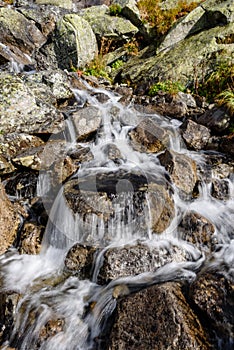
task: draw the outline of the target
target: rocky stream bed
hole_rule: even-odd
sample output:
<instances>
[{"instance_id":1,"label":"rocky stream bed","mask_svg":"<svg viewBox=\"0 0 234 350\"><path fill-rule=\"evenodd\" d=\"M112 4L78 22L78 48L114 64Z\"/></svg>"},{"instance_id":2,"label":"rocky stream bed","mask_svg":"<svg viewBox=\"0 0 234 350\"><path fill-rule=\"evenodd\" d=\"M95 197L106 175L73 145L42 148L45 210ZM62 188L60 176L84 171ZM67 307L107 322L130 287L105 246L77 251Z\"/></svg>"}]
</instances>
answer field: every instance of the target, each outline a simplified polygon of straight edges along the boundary
<instances>
[{"instance_id":1,"label":"rocky stream bed","mask_svg":"<svg viewBox=\"0 0 234 350\"><path fill-rule=\"evenodd\" d=\"M173 95L162 91L152 98L147 94L150 82L155 81L162 75L166 80L178 75L189 87L196 59L198 80L211 69L214 58L228 57L233 60L233 2L228 0L219 1L207 0L176 24L158 46L154 43L153 34L141 19L137 9L137 0L101 1L18 0L13 2L0 1L0 281L0 349L89 350L188 350L233 350L234 320L234 214L233 135L230 131L234 116L225 108L210 104L198 95L182 92ZM112 38L117 49L106 55L112 80L86 75L80 68L91 61L100 49L100 43L103 38ZM145 46L136 57L127 54L125 43L138 34L144 37ZM109 5L119 3L123 8L121 17L110 16ZM110 65L121 56L126 62L121 68L115 69Z\"/></svg>"}]
</instances>

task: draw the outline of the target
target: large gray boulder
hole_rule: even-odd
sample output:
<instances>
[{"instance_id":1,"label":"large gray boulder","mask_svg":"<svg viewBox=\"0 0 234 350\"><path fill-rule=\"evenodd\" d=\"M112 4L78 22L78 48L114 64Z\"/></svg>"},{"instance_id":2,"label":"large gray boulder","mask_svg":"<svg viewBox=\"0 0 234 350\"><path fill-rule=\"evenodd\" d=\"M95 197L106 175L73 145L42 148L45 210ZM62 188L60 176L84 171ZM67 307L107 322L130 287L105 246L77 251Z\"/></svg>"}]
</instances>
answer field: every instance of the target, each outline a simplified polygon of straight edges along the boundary
<instances>
[{"instance_id":1,"label":"large gray boulder","mask_svg":"<svg viewBox=\"0 0 234 350\"><path fill-rule=\"evenodd\" d=\"M35 50L40 48L46 41L46 38L33 22L29 20L20 13L10 8L0 8L0 35L1 39L0 50L0 63L8 62L15 62L19 64L27 65L32 64L32 56Z\"/></svg>"},{"instance_id":2,"label":"large gray boulder","mask_svg":"<svg viewBox=\"0 0 234 350\"><path fill-rule=\"evenodd\" d=\"M0 116L1 130L3 134L18 132L16 133L39 134L55 133L63 129L63 115L51 104L39 99L35 92L30 89L20 77L6 73L2 73L0 77L2 92L0 98Z\"/></svg>"},{"instance_id":3,"label":"large gray boulder","mask_svg":"<svg viewBox=\"0 0 234 350\"><path fill-rule=\"evenodd\" d=\"M217 26L221 26L233 22L234 18L234 5L232 0L222 1L206 0L208 1L203 2L197 7L192 11L186 15L183 19L179 21L172 27L159 47L157 52L170 49L170 47L189 36L194 35L194 34Z\"/></svg>"},{"instance_id":4,"label":"large gray boulder","mask_svg":"<svg viewBox=\"0 0 234 350\"><path fill-rule=\"evenodd\" d=\"M73 6L73 4L72 0L35 0L36 4L43 5L52 5L57 6L68 9L69 10L71 10Z\"/></svg>"},{"instance_id":5,"label":"large gray boulder","mask_svg":"<svg viewBox=\"0 0 234 350\"><path fill-rule=\"evenodd\" d=\"M233 44L231 44L231 39L234 29L234 23L209 29L188 37L172 46L169 51L162 51L155 55L149 58L144 58L144 51L137 56L131 59L121 68L121 72L118 71L118 80L129 81L139 87L144 85L147 89L152 85L154 81L163 80L179 81L186 86L192 86L203 79L206 74L210 74L213 69L213 57L216 57L217 62L222 61L234 62L234 57Z\"/></svg>"},{"instance_id":6,"label":"large gray boulder","mask_svg":"<svg viewBox=\"0 0 234 350\"><path fill-rule=\"evenodd\" d=\"M55 35L54 40L54 48L56 56L57 56L58 66L63 69L71 69L71 67L83 67L93 59L97 53L97 45L96 38L92 29L89 23L83 18L76 14L68 14L63 16L63 18L59 19L56 25Z\"/></svg>"},{"instance_id":7,"label":"large gray boulder","mask_svg":"<svg viewBox=\"0 0 234 350\"><path fill-rule=\"evenodd\" d=\"M122 40L126 40L130 38L138 32L138 28L135 26L128 20L124 18L113 16L108 15L108 7L104 5L102 6L94 6L87 9L83 10L82 14L83 18L87 20L90 24L95 34L99 39L104 38L115 40L117 41Z\"/></svg>"}]
</instances>

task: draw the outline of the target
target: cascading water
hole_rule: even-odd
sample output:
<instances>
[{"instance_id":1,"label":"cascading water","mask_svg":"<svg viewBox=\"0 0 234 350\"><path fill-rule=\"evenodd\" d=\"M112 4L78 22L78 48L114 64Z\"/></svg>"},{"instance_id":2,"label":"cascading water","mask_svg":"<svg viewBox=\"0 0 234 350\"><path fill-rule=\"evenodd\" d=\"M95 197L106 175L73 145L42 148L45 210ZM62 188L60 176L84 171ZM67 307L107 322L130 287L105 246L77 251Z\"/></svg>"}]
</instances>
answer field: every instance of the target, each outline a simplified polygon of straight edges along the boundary
<instances>
[{"instance_id":1,"label":"cascading water","mask_svg":"<svg viewBox=\"0 0 234 350\"><path fill-rule=\"evenodd\" d=\"M20 255L13 249L1 257L0 264L2 284L2 291L15 291L21 295L15 314L15 321L10 340L6 342L3 349L9 346L19 349L72 350L85 350L98 348L98 337L116 306L115 288L120 285L126 285L127 294L156 283L183 279L190 280L195 278L197 269L205 262L205 252L181 239L178 233L178 222L186 211L193 210L208 218L215 226L214 235L222 248L215 255L213 261L206 264L219 264L224 260L229 267L233 266L234 246L231 240L233 231L232 225L234 221L233 198L233 179L229 180L229 199L223 203L211 196L209 184L201 183L199 189L199 195L196 199L188 200L182 196L174 184L170 183L166 170L160 163L158 154L142 153L132 147L128 134L130 130L146 117L152 118L154 123L169 133L169 148L177 152L188 155L204 165L205 159L202 153L189 152L184 146L177 131L180 123L157 115L146 115L137 111L133 106L122 106L117 95L105 90L91 88L87 86L87 90L74 90L78 106L90 105L96 107L101 115L102 122L94 142L88 145L92 154L92 159L82 163L77 171L68 182L73 184L72 189L78 187L82 205L89 208L88 212L73 211L65 192L67 184L54 186L54 173L41 172L38 182L38 193L46 204L49 196L55 198L52 208L48 208L49 220L43 240L41 253L37 256ZM146 246L170 250L172 246L182 247L190 259L180 262L172 261L152 272L144 272L135 276L120 277L103 286L98 284L98 275L103 259L104 252L111 248L133 243L141 240ZM175 206L174 217L161 234L155 234L151 224L154 220L151 205L150 194L144 189L152 183L168 186ZM71 275L64 269L64 260L69 249L77 242L97 246L99 250L93 262L92 273L90 280ZM67 153L77 147L76 136L72 116L67 119L67 129L64 133ZM46 326L53 321L61 328L52 336L43 336ZM98 102L98 94L104 95L106 99L105 103ZM87 147L86 142L79 142L80 146ZM49 155L45 146L44 159ZM110 157L110 152L118 154ZM165 199L158 198L159 203ZM105 194L96 198L101 193ZM53 185L56 190L52 191Z\"/></svg>"}]
</instances>

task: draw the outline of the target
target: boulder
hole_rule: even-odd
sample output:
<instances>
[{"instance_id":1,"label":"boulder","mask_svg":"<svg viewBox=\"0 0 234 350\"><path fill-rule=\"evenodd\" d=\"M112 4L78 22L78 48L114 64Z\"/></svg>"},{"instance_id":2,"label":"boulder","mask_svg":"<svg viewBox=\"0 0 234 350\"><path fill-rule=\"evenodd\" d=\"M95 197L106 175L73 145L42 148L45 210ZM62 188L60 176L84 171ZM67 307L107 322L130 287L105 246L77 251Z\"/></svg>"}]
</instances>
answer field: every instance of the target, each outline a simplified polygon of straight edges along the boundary
<instances>
[{"instance_id":1,"label":"boulder","mask_svg":"<svg viewBox=\"0 0 234 350\"><path fill-rule=\"evenodd\" d=\"M97 233L103 238L108 240L120 238L130 234L134 236L140 232L144 236L148 235L147 230L151 229L155 233L161 233L168 227L172 221L175 214L174 203L166 184L150 183L151 179L144 174L124 171L119 171L90 175L86 174L85 176L67 182L64 187L64 195L67 204L71 211L78 214L83 227L84 232L88 230L90 234L90 227L94 221L98 223L96 226L97 230L103 227L103 231ZM113 231L113 222L121 224L122 230ZM131 227L131 234L129 231L129 224ZM102 226L104 221L105 227Z\"/></svg>"},{"instance_id":2,"label":"boulder","mask_svg":"<svg viewBox=\"0 0 234 350\"><path fill-rule=\"evenodd\" d=\"M138 56L130 59L126 64L121 67L121 72L118 72L118 80L132 83L139 87L145 84L149 85L151 83L165 80L178 81L186 86L193 86L195 81L202 81L205 75L210 73L213 68L213 61L212 57L216 57L217 61L228 60L234 60L233 45L228 43L232 42L232 35L234 28L234 22L224 26L212 28L200 33L188 37L172 46L169 51L162 51L156 55L152 56L148 58L144 58L144 52L140 52ZM185 61L183 57L188 57L189 59Z\"/></svg>"},{"instance_id":3,"label":"boulder","mask_svg":"<svg viewBox=\"0 0 234 350\"><path fill-rule=\"evenodd\" d=\"M165 152L159 155L159 159L161 163L169 173L172 180L179 190L188 195L191 195L194 189L195 185L197 181L196 162L189 157L185 154L181 154L171 150L170 151L166 150Z\"/></svg>"},{"instance_id":4,"label":"boulder","mask_svg":"<svg viewBox=\"0 0 234 350\"><path fill-rule=\"evenodd\" d=\"M69 250L66 256L64 263L67 271L74 273L83 279L88 278L90 279L94 260L94 254L96 255L97 251L97 247L95 247L83 244L77 243Z\"/></svg>"},{"instance_id":5,"label":"boulder","mask_svg":"<svg viewBox=\"0 0 234 350\"><path fill-rule=\"evenodd\" d=\"M129 134L132 141L132 145L137 151L151 153L156 153L160 152L165 149L165 147L169 145L169 136L164 129L157 125L156 121L151 118L146 118L140 122Z\"/></svg>"},{"instance_id":6,"label":"boulder","mask_svg":"<svg viewBox=\"0 0 234 350\"><path fill-rule=\"evenodd\" d=\"M111 4L116 4L120 5L121 9L121 16L122 16L128 19L132 24L138 28L139 32L148 43L150 39L150 29L148 24L144 22L141 18L140 12L137 6L137 1L135 0L113 0Z\"/></svg>"},{"instance_id":7,"label":"boulder","mask_svg":"<svg viewBox=\"0 0 234 350\"><path fill-rule=\"evenodd\" d=\"M133 25L130 21L121 17L112 16L108 15L108 7L104 6L93 6L87 9L83 10L82 15L83 18L88 21L97 37L100 41L103 37L109 40L121 41L125 41L134 36L138 32L138 28Z\"/></svg>"},{"instance_id":8,"label":"boulder","mask_svg":"<svg viewBox=\"0 0 234 350\"><path fill-rule=\"evenodd\" d=\"M63 69L67 69L69 70L73 67L83 67L93 59L97 53L97 45L96 38L92 29L89 23L83 18L76 14L66 14L56 23L56 27L54 41L54 49L57 56L58 66Z\"/></svg>"},{"instance_id":9,"label":"boulder","mask_svg":"<svg viewBox=\"0 0 234 350\"><path fill-rule=\"evenodd\" d=\"M150 210L150 222L147 223L147 227L150 227L154 233L160 234L169 227L175 215L174 201L169 192L163 185L153 184L149 184L147 196L148 198Z\"/></svg>"},{"instance_id":10,"label":"boulder","mask_svg":"<svg viewBox=\"0 0 234 350\"><path fill-rule=\"evenodd\" d=\"M85 140L91 137L97 132L101 125L102 121L102 117L101 110L96 107L90 106L82 109L74 113L73 112L72 118L77 134L77 141L80 141Z\"/></svg>"},{"instance_id":11,"label":"boulder","mask_svg":"<svg viewBox=\"0 0 234 350\"><path fill-rule=\"evenodd\" d=\"M171 243L166 243L163 241L157 245L149 247L148 245L140 242L134 245L127 245L123 247L110 248L105 251L102 258L102 264L97 277L98 284L106 284L117 278L137 275L146 272L155 272L160 267L172 262L180 262L193 260L193 257L189 255L184 248L174 245Z\"/></svg>"},{"instance_id":12,"label":"boulder","mask_svg":"<svg viewBox=\"0 0 234 350\"><path fill-rule=\"evenodd\" d=\"M16 62L19 64L28 65L32 64L32 56L35 50L40 48L46 41L46 38L33 22L25 18L24 15L11 8L0 8L0 35L1 39L0 52L0 63L4 63L6 61L12 62Z\"/></svg>"},{"instance_id":13,"label":"boulder","mask_svg":"<svg viewBox=\"0 0 234 350\"><path fill-rule=\"evenodd\" d=\"M203 125L204 125L209 128L215 133L221 133L225 131L229 128L231 121L231 116L228 114L226 109L222 107L218 108L217 106L213 106L212 108L207 110L205 113L198 117L197 122Z\"/></svg>"},{"instance_id":14,"label":"boulder","mask_svg":"<svg viewBox=\"0 0 234 350\"><path fill-rule=\"evenodd\" d=\"M11 177L6 180L5 190L8 195L11 196L15 197L19 199L31 199L35 197L37 192L37 187L38 173L36 172L26 171L21 170L21 171L15 174Z\"/></svg>"},{"instance_id":15,"label":"boulder","mask_svg":"<svg viewBox=\"0 0 234 350\"><path fill-rule=\"evenodd\" d=\"M229 186L230 184L228 180L226 179L214 179L212 180L211 189L211 195L215 198L221 200L228 200L230 197L230 190Z\"/></svg>"},{"instance_id":16,"label":"boulder","mask_svg":"<svg viewBox=\"0 0 234 350\"><path fill-rule=\"evenodd\" d=\"M20 223L20 217L17 212L13 205L8 198L5 192L5 190L1 182L0 185L0 254L4 254L7 250L13 243L16 238L17 233Z\"/></svg>"},{"instance_id":17,"label":"boulder","mask_svg":"<svg viewBox=\"0 0 234 350\"><path fill-rule=\"evenodd\" d=\"M49 5L58 6L66 9L71 10L73 6L73 4L72 0L35 0L36 4L41 5Z\"/></svg>"},{"instance_id":18,"label":"boulder","mask_svg":"<svg viewBox=\"0 0 234 350\"><path fill-rule=\"evenodd\" d=\"M162 43L157 50L157 52L164 50L169 50L173 45L189 36L193 35L202 31L219 26L225 25L234 21L234 8L232 0L222 1L208 0L202 3L197 7L189 13L183 18L175 23L169 31Z\"/></svg>"},{"instance_id":19,"label":"boulder","mask_svg":"<svg viewBox=\"0 0 234 350\"><path fill-rule=\"evenodd\" d=\"M234 296L234 285L233 280L227 273L226 275L218 271L204 271L198 275L196 280L192 284L190 290L190 297L203 315L205 323L209 324L214 333L213 337L218 345L219 348L226 349L231 349L233 345L234 331L234 302L233 304Z\"/></svg>"},{"instance_id":20,"label":"boulder","mask_svg":"<svg viewBox=\"0 0 234 350\"><path fill-rule=\"evenodd\" d=\"M64 126L62 113L56 110L54 106L42 101L38 101L32 91L26 85L23 80L16 76L5 73L1 73L0 78L1 79L2 93L0 99L0 120L2 133L13 133L44 134L55 133L62 130Z\"/></svg>"},{"instance_id":21,"label":"boulder","mask_svg":"<svg viewBox=\"0 0 234 350\"><path fill-rule=\"evenodd\" d=\"M32 255L39 254L41 249L41 243L44 231L45 231L45 227L41 225L37 225L37 223L30 222L26 223L25 223L22 229L20 237L19 252L22 254L27 254Z\"/></svg>"},{"instance_id":22,"label":"boulder","mask_svg":"<svg viewBox=\"0 0 234 350\"><path fill-rule=\"evenodd\" d=\"M208 252L214 250L218 241L217 236L215 232L215 226L206 218L200 214L194 211L189 211L191 212L186 212L182 218L181 222L179 223L178 230L180 237L184 240L198 247L200 250Z\"/></svg>"},{"instance_id":23,"label":"boulder","mask_svg":"<svg viewBox=\"0 0 234 350\"><path fill-rule=\"evenodd\" d=\"M182 132L182 136L187 146L191 149L198 151L205 148L207 145L209 141L210 137L210 130L206 127L195 122L189 119L187 119L181 126L180 128Z\"/></svg>"},{"instance_id":24,"label":"boulder","mask_svg":"<svg viewBox=\"0 0 234 350\"><path fill-rule=\"evenodd\" d=\"M168 350L197 349L204 350L212 349L204 330L198 318L189 306L181 290L181 283L169 282L159 285L153 286L119 300L117 306L110 335L107 339L107 350L114 350L126 349L131 350L136 349L147 350L159 350L163 349Z\"/></svg>"}]
</instances>

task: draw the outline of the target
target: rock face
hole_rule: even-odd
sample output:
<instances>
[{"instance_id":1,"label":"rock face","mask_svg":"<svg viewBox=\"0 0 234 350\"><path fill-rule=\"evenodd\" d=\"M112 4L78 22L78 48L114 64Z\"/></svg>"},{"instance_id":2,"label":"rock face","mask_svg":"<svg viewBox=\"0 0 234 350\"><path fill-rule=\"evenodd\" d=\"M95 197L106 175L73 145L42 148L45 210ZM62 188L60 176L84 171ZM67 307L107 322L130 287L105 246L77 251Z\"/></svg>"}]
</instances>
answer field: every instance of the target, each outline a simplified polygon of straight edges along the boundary
<instances>
[{"instance_id":1,"label":"rock face","mask_svg":"<svg viewBox=\"0 0 234 350\"><path fill-rule=\"evenodd\" d=\"M218 26L222 26L227 24L233 22L234 18L234 9L233 2L230 0L224 2L222 1L218 2L213 0L207 0L188 14L180 21L175 24L166 36L166 37L163 41L162 45L158 48L157 52L167 49L189 36L214 27Z\"/></svg>"},{"instance_id":2,"label":"rock face","mask_svg":"<svg viewBox=\"0 0 234 350\"><path fill-rule=\"evenodd\" d=\"M229 61L234 59L232 45L228 44L233 33L234 23L230 23L222 27L222 32L219 26L194 35L190 36L171 47L170 51L161 51L155 56L148 58L143 58L145 53L140 54L136 57L131 59L121 68L121 72L118 72L118 79L122 79L122 81L129 81L139 86L150 81L166 80L177 81L179 76L179 81L185 85L191 85L196 80L200 81L212 68L212 59L208 58L217 55L219 60L227 60ZM184 57L189 57L190 60L184 61ZM225 51L221 50L225 48Z\"/></svg>"},{"instance_id":3,"label":"rock face","mask_svg":"<svg viewBox=\"0 0 234 350\"><path fill-rule=\"evenodd\" d=\"M71 69L71 67L83 67L94 58L97 53L97 45L96 38L88 22L76 14L68 14L58 21L56 25L55 40L55 52L58 58L58 62L59 68L66 69Z\"/></svg>"},{"instance_id":4,"label":"rock face","mask_svg":"<svg viewBox=\"0 0 234 350\"><path fill-rule=\"evenodd\" d=\"M168 350L197 349L203 350L212 349L207 339L203 329L199 321L187 303L181 291L181 285L178 283L169 283L171 282L160 285L156 285L129 296L118 302L115 318L106 349L111 350L115 350L126 349L131 350L135 349L148 350L159 350L163 349Z\"/></svg>"},{"instance_id":5,"label":"rock face","mask_svg":"<svg viewBox=\"0 0 234 350\"><path fill-rule=\"evenodd\" d=\"M3 254L13 243L16 237L17 232L20 222L20 218L16 211L14 207L11 203L6 195L5 190L2 184L0 182L0 254Z\"/></svg>"},{"instance_id":6,"label":"rock face","mask_svg":"<svg viewBox=\"0 0 234 350\"><path fill-rule=\"evenodd\" d=\"M0 8L0 35L1 39L0 52L0 62L9 61L14 61L21 64L28 65L33 63L31 57L35 50L39 48L46 42L46 38L36 26L35 24L27 19L21 14L13 9L5 8Z\"/></svg>"},{"instance_id":7,"label":"rock face","mask_svg":"<svg viewBox=\"0 0 234 350\"><path fill-rule=\"evenodd\" d=\"M223 132L229 128L231 120L231 117L227 112L225 108L221 108L213 107L213 108L206 111L203 115L199 116L198 121L200 124L204 125L209 128L214 132L219 133Z\"/></svg>"},{"instance_id":8,"label":"rock face","mask_svg":"<svg viewBox=\"0 0 234 350\"><path fill-rule=\"evenodd\" d=\"M180 154L176 152L166 150L165 152L159 155L160 162L170 174L172 180L180 190L186 194L191 195L197 181L196 164L191 158L184 154Z\"/></svg>"}]
</instances>

